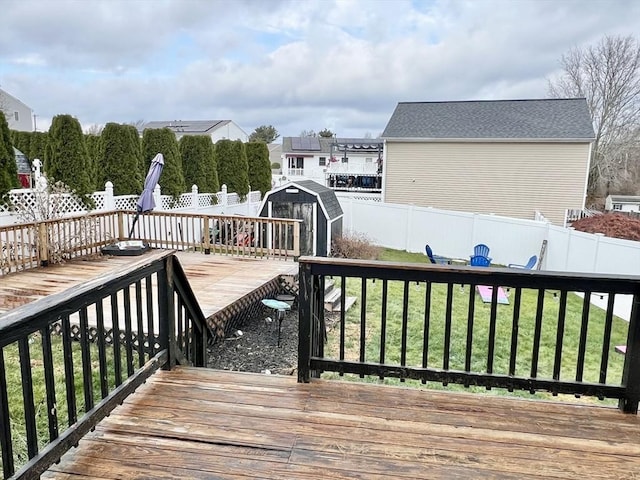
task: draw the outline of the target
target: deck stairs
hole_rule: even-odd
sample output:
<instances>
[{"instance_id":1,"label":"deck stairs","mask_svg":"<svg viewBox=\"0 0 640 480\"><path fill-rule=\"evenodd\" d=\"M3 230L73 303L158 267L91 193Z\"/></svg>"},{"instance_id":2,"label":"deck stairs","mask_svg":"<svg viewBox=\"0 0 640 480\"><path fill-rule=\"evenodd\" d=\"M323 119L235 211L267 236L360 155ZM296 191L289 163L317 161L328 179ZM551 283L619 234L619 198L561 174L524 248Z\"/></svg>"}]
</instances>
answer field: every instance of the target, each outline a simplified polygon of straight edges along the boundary
<instances>
[{"instance_id":1,"label":"deck stairs","mask_svg":"<svg viewBox=\"0 0 640 480\"><path fill-rule=\"evenodd\" d=\"M331 312L339 312L341 309L341 290L335 286L334 280L327 278L325 282L324 300L325 310ZM347 296L345 299L345 312L356 302L356 297Z\"/></svg>"}]
</instances>

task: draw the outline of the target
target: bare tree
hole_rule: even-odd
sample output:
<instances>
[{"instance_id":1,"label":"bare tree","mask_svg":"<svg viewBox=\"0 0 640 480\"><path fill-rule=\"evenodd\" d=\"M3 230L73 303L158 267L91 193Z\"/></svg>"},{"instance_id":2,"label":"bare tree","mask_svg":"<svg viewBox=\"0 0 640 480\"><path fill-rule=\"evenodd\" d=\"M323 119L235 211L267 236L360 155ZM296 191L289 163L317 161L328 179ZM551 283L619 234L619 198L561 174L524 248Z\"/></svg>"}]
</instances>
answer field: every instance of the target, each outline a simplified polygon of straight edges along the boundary
<instances>
[{"instance_id":1,"label":"bare tree","mask_svg":"<svg viewBox=\"0 0 640 480\"><path fill-rule=\"evenodd\" d=\"M598 44L583 48L575 47L562 57L560 62L564 70L561 76L549 81L549 94L553 97L585 97L592 117L596 137L593 145L589 179L589 192L591 196L603 193L608 193L609 189L618 187L628 179L634 169L627 163L630 148L638 148L632 140L640 125L640 43L632 36L606 36Z\"/></svg>"}]
</instances>

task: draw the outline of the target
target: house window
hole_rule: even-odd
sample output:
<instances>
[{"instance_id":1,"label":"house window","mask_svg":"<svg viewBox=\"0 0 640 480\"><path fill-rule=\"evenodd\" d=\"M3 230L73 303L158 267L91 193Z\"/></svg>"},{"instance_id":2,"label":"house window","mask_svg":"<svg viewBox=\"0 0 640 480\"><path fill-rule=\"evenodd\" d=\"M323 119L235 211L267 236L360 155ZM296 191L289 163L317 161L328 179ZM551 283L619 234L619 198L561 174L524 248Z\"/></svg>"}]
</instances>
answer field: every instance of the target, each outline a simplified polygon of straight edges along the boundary
<instances>
[{"instance_id":1,"label":"house window","mask_svg":"<svg viewBox=\"0 0 640 480\"><path fill-rule=\"evenodd\" d=\"M348 163L348 158L347 156L343 156L342 159L342 163Z\"/></svg>"},{"instance_id":2,"label":"house window","mask_svg":"<svg viewBox=\"0 0 640 480\"><path fill-rule=\"evenodd\" d=\"M365 158L365 163L368 164L372 164L372 157L369 157Z\"/></svg>"},{"instance_id":3,"label":"house window","mask_svg":"<svg viewBox=\"0 0 640 480\"><path fill-rule=\"evenodd\" d=\"M622 210L622 204L613 204L613 210Z\"/></svg>"},{"instance_id":4,"label":"house window","mask_svg":"<svg viewBox=\"0 0 640 480\"><path fill-rule=\"evenodd\" d=\"M326 164L326 157L319 157L319 166L325 166Z\"/></svg>"},{"instance_id":5,"label":"house window","mask_svg":"<svg viewBox=\"0 0 640 480\"><path fill-rule=\"evenodd\" d=\"M19 120L19 113L20 112L16 111L14 113L14 118L17 123Z\"/></svg>"},{"instance_id":6,"label":"house window","mask_svg":"<svg viewBox=\"0 0 640 480\"><path fill-rule=\"evenodd\" d=\"M303 169L304 167L304 157L289 157L289 169Z\"/></svg>"}]
</instances>

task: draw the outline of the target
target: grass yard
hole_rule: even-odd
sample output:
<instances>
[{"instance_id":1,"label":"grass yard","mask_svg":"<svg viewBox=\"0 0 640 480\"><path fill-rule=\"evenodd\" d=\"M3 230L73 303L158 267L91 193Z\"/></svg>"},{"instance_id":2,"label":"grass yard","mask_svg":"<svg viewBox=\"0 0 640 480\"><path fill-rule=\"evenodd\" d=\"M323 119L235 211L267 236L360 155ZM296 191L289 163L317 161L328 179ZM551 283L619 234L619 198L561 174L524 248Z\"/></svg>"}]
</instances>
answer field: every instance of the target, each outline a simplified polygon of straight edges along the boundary
<instances>
[{"instance_id":1,"label":"grass yard","mask_svg":"<svg viewBox=\"0 0 640 480\"><path fill-rule=\"evenodd\" d=\"M468 329L469 295L475 296L475 308L473 318L471 372L487 372L490 305L482 302L479 295L467 285L452 285L453 304L449 352L449 369L464 371ZM423 359L426 283L409 283L407 323L407 366L421 366ZM447 285L433 283L431 287L430 318L427 339L427 366L444 369ZM538 290L522 289L515 376L529 377L531 373L535 318L539 296ZM537 373L538 378L553 378L558 315L560 303L558 292L544 291L543 296L543 315ZM569 292L567 299L567 308L562 346L561 380L575 380L582 318L583 299ZM385 363L400 365L403 310L404 282L389 282L388 293ZM380 362L382 290L383 281L367 280L366 325L364 334L366 338L365 362ZM587 344L583 380L589 382L598 382L600 375L602 342L606 312L591 305L587 334ZM507 375L509 371L513 312L513 301L508 305L498 305L497 314L493 372ZM346 313L345 359L355 361L359 360L360 320L363 306L361 296L361 278L346 278L346 294L357 298L355 305ZM615 346L626 344L627 322L614 316L606 383L620 385L624 356L615 351ZM419 263L429 262L425 255L385 249L381 253L379 260ZM332 358L339 358L339 324L330 331L325 353ZM443 388L441 384L429 382L429 388ZM529 392L514 392L514 395L530 397ZM385 383L399 383L398 379L384 379ZM486 391L483 387L470 387L471 390ZM325 373L325 377L336 377L335 373ZM421 385L420 382L406 381L407 384ZM506 290L511 301L514 292ZM465 388L451 385L447 388Z\"/></svg>"},{"instance_id":2,"label":"grass yard","mask_svg":"<svg viewBox=\"0 0 640 480\"><path fill-rule=\"evenodd\" d=\"M17 344L10 344L1 351L4 358L6 375L14 459L16 470L27 462L26 428L22 398L23 397L19 350ZM33 334L29 341L29 350L33 388L33 394L36 417L39 448L43 448L49 441L49 432L42 343L40 334ZM67 395L66 391L63 343L60 336L51 334L56 402L56 411L58 418L58 430L61 434L67 429L69 424ZM77 415L79 419L86 411L85 404L81 346L79 342L71 341L74 369L74 389ZM92 391L94 405L100 402L102 398L100 379L101 374L99 366L97 343L92 343L90 347ZM105 349L107 361L106 375L110 392L115 388L115 365L113 347L108 345ZM120 359L123 381L127 377L126 354L125 347L122 345ZM138 355L134 348L133 355L134 365L138 365ZM3 465L0 457L0 471Z\"/></svg>"}]
</instances>

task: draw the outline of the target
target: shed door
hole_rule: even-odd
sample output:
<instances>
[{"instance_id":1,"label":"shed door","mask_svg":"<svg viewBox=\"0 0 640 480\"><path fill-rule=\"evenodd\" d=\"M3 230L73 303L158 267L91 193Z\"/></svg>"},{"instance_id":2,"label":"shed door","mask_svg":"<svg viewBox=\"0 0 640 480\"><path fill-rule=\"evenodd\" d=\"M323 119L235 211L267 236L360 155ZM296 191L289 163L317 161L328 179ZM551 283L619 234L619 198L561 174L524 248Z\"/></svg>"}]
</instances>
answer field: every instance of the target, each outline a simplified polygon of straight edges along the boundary
<instances>
[{"instance_id":1,"label":"shed door","mask_svg":"<svg viewBox=\"0 0 640 480\"><path fill-rule=\"evenodd\" d=\"M272 217L279 218L286 218L303 220L300 226L300 255L314 255L313 246L313 236L315 232L313 221L313 203L274 203L272 207Z\"/></svg>"}]
</instances>

